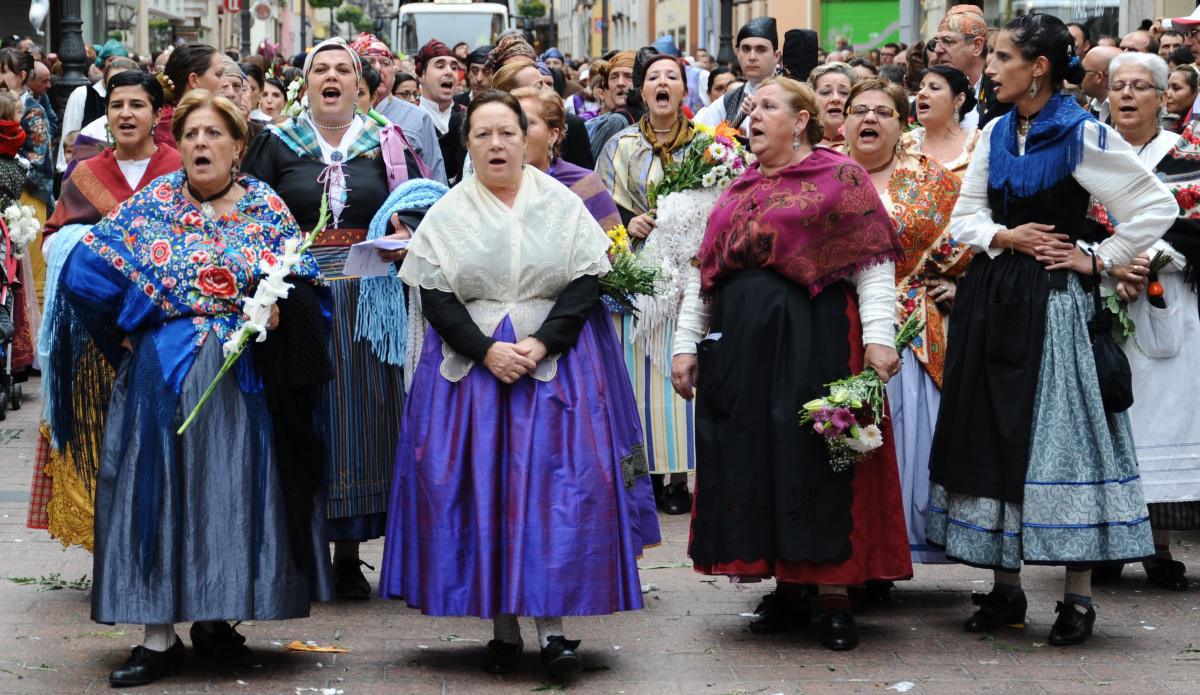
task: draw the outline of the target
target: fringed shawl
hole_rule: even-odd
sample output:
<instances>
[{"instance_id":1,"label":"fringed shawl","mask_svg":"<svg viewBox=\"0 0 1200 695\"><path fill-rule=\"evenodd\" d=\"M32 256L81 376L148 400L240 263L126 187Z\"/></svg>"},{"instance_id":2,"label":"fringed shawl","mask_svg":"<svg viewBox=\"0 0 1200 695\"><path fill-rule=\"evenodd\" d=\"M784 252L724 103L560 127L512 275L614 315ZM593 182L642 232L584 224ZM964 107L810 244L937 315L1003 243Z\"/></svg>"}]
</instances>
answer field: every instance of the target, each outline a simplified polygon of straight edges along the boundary
<instances>
[{"instance_id":1,"label":"fringed shawl","mask_svg":"<svg viewBox=\"0 0 1200 695\"><path fill-rule=\"evenodd\" d=\"M756 162L720 197L709 220L699 255L702 295L712 295L727 276L746 269L768 269L806 288L812 297L828 286L866 268L904 257L895 227L865 171L859 164L827 148L817 148L803 161L766 178Z\"/></svg>"},{"instance_id":2,"label":"fringed shawl","mask_svg":"<svg viewBox=\"0 0 1200 695\"><path fill-rule=\"evenodd\" d=\"M405 361L407 315L405 304L405 284L399 279L397 270L392 266L387 277L362 278L360 285L360 294L356 315L354 339L367 340L376 356L387 364L404 367ZM392 192L371 221L367 239L376 239L391 233L390 217L394 213L428 209L449 190L444 184L428 179L412 179L400 185Z\"/></svg>"},{"instance_id":3,"label":"fringed shawl","mask_svg":"<svg viewBox=\"0 0 1200 695\"><path fill-rule=\"evenodd\" d=\"M1079 107L1072 96L1059 93L1053 96L1035 117L1025 139L1024 152L1021 152L1017 134L1018 115L1015 110L1003 115L991 133L988 186L1012 196L1026 197L1051 187L1073 173L1084 157L1085 122L1097 120L1089 112ZM1103 128L1099 128L1099 149L1107 148L1107 131Z\"/></svg>"},{"instance_id":4,"label":"fringed shawl","mask_svg":"<svg viewBox=\"0 0 1200 695\"><path fill-rule=\"evenodd\" d=\"M152 156L143 175L136 188L131 189L118 163L113 150L107 149L89 159L80 162L68 177L64 178L60 195L53 214L46 222L44 234L48 238L66 224L95 224L119 204L130 197L134 192L160 176L179 170L181 166L181 159L177 150L167 145L160 145Z\"/></svg>"}]
</instances>

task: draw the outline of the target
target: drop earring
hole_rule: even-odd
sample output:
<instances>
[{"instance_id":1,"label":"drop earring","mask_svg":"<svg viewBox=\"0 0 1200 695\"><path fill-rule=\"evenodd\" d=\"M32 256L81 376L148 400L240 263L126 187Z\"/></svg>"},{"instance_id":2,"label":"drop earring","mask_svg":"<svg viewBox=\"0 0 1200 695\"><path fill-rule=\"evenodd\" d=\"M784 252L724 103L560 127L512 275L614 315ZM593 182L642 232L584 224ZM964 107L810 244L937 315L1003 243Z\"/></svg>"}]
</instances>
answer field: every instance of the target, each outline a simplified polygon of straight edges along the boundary
<instances>
[{"instance_id":1,"label":"drop earring","mask_svg":"<svg viewBox=\"0 0 1200 695\"><path fill-rule=\"evenodd\" d=\"M1029 94L1030 98L1036 98L1038 93L1038 85L1036 79L1031 83L1029 90Z\"/></svg>"},{"instance_id":2,"label":"drop earring","mask_svg":"<svg viewBox=\"0 0 1200 695\"><path fill-rule=\"evenodd\" d=\"M553 146L548 144L547 147L547 161L549 164L553 164L555 160L554 152L553 150Z\"/></svg>"},{"instance_id":3,"label":"drop earring","mask_svg":"<svg viewBox=\"0 0 1200 695\"><path fill-rule=\"evenodd\" d=\"M793 142L792 146L794 151L798 151L802 148L800 132L798 131L794 131L794 135Z\"/></svg>"}]
</instances>

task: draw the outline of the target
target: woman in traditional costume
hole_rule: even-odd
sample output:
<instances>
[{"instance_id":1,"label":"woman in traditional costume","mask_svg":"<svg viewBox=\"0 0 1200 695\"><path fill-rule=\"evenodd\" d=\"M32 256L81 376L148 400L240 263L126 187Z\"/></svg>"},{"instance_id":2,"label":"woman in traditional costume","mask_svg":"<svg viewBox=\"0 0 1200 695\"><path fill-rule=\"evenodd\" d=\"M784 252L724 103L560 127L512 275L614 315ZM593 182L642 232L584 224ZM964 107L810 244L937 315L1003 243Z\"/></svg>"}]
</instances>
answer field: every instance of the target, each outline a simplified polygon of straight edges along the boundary
<instances>
[{"instance_id":1,"label":"woman in traditional costume","mask_svg":"<svg viewBox=\"0 0 1200 695\"><path fill-rule=\"evenodd\" d=\"M759 86L750 118L750 147L759 160L723 194L710 218L698 258L701 275L700 291L686 297L679 322L687 334L676 336L674 376L680 389L697 386L697 488L689 551L697 572L753 581L774 577L781 589L759 616L757 632L773 631L786 622L785 615L804 614L802 584L819 586L821 643L832 650L852 650L859 642L846 588L872 581L892 581L912 577L890 426L884 425L882 446L847 470L835 471L824 438L798 423L803 404L827 391L825 384L872 367L886 381L900 370L895 346L895 262L904 256L891 220L863 167L829 148L815 147L822 137L815 96L807 84L776 77Z\"/></svg>"},{"instance_id":2,"label":"woman in traditional costume","mask_svg":"<svg viewBox=\"0 0 1200 695\"><path fill-rule=\"evenodd\" d=\"M972 84L964 73L951 65L935 65L926 70L921 78L920 89L915 96L916 117L921 125L903 134L901 142L903 147L917 154L925 154L944 166L960 178L964 175L979 138L980 130L974 127L962 127L962 118L973 112L977 103Z\"/></svg>"},{"instance_id":3,"label":"woman in traditional costume","mask_svg":"<svg viewBox=\"0 0 1200 695\"><path fill-rule=\"evenodd\" d=\"M523 648L517 616L534 616L544 666L551 675L563 677L579 671L578 642L565 639L561 616L603 615L643 607L636 562L646 539L658 535L656 516L638 514L629 490L646 468L631 388L619 361L604 358L619 351L612 325L598 301L600 276L609 270L607 237L577 196L534 167L522 165L528 124L515 97L495 90L476 96L469 108L465 136L475 172L435 204L416 233L400 276L418 294L429 329L422 327L423 344L410 353L416 363L398 454L381 579L383 596L403 599L427 615L491 618L495 630L483 668L494 674L518 669Z\"/></svg>"},{"instance_id":4,"label":"woman in traditional costume","mask_svg":"<svg viewBox=\"0 0 1200 695\"><path fill-rule=\"evenodd\" d=\"M640 93L649 110L638 122L625 128L609 139L598 160L596 171L615 200L628 233L637 240L645 240L654 232L657 222L649 194L653 185L662 179L666 164L680 161L686 156L695 134L694 125L681 115L679 108L686 91L683 69L673 57L660 53L635 74L641 79L634 86ZM695 468L694 447L694 417L692 403L675 394L670 381L670 340L635 340L635 315L623 312L619 316L623 350L643 423L651 474L667 478L659 498L660 509L670 514L685 514L691 512L691 498L687 483L687 473ZM673 336L674 326L662 327L662 335ZM649 351L650 346L658 348L655 355Z\"/></svg>"},{"instance_id":5,"label":"woman in traditional costume","mask_svg":"<svg viewBox=\"0 0 1200 695\"><path fill-rule=\"evenodd\" d=\"M815 93L820 113L819 120L823 129L821 145L837 148L844 146L845 103L853 86L859 80L858 73L845 62L835 62L817 66L810 72L807 81Z\"/></svg>"},{"instance_id":6,"label":"woman in traditional costume","mask_svg":"<svg viewBox=\"0 0 1200 695\"><path fill-rule=\"evenodd\" d=\"M970 250L950 237L947 226L962 183L932 156L903 150L899 145L908 114L908 97L902 87L871 78L857 82L846 102L846 139L849 156L865 168L898 230L904 255L896 264L896 293L897 321L901 324L914 314L924 327L902 356L901 371L887 383L888 401L903 494L904 512L913 562L937 562L946 560L939 549L929 546L925 537L925 517L929 496L929 452L940 402L940 389L943 375L949 307L941 297L953 297L954 280L962 274L970 260Z\"/></svg>"},{"instance_id":7,"label":"woman in traditional costume","mask_svg":"<svg viewBox=\"0 0 1200 695\"><path fill-rule=\"evenodd\" d=\"M227 620L281 620L308 616L310 601L331 599L332 583L320 511L319 438L311 426L317 400L316 385L329 377L325 312L317 286L321 279L314 260L304 253L292 270L290 295L274 307L267 329L286 326L261 347L272 352L241 357L182 436L175 432L223 366L222 344L243 324L242 303L259 281L259 261L284 258L286 241L302 235L281 199L260 181L235 173L245 146L246 126L236 105L199 89L177 104L173 134L181 146L183 170L158 178L133 195L80 239L61 271L58 292L65 296L117 373L108 410L97 485L92 619L98 622L145 624L145 640L108 679L113 686L145 685L181 668L184 652L173 623L194 622L189 635L196 655L224 665L254 664L254 655ZM305 373L282 365L303 365Z\"/></svg>"},{"instance_id":8,"label":"woman in traditional costume","mask_svg":"<svg viewBox=\"0 0 1200 695\"><path fill-rule=\"evenodd\" d=\"M1200 531L1200 414L1190 401L1200 389L1200 323L1194 269L1200 258L1200 136L1193 121L1180 136L1158 125L1159 102L1167 85L1167 65L1159 56L1132 52L1115 57L1110 67L1113 127L1137 151L1140 162L1166 182L1178 201L1179 215L1161 239L1139 257L1139 266L1162 252L1170 261L1156 273L1163 307L1152 304L1143 278L1115 283L1117 293L1128 302L1128 314L1136 333L1122 344L1133 375L1134 403L1128 412L1154 541L1154 557L1142 562L1149 583L1178 592L1189 588L1185 565L1172 557L1170 547L1171 531ZM1093 584L1116 578L1122 568L1118 564L1093 571ZM1110 232L1114 222L1106 210L1096 209L1095 216Z\"/></svg>"},{"instance_id":9,"label":"woman in traditional costume","mask_svg":"<svg viewBox=\"0 0 1200 695\"><path fill-rule=\"evenodd\" d=\"M27 526L46 529L65 546L76 545L93 550L94 497L104 422L115 374L70 308L70 302L56 292L60 268L84 234L117 206L154 179L179 170L181 162L178 152L168 145L155 145L152 133L164 103L162 89L153 76L140 71L119 72L107 82L108 123L116 145L83 162L65 180L54 212L45 225L42 244L47 262L46 310L39 343L44 391L52 394L58 389L48 382L62 378L71 384L69 403L58 403L46 398ZM65 356L69 353L54 349L54 339L61 335L87 346L78 349L76 363L57 365L49 362L50 352ZM70 408L70 432L54 426L55 416L65 414L57 408Z\"/></svg>"},{"instance_id":10,"label":"woman in traditional costume","mask_svg":"<svg viewBox=\"0 0 1200 695\"><path fill-rule=\"evenodd\" d=\"M358 55L340 38L324 41L307 56L304 68L309 107L301 116L271 125L251 144L245 170L273 187L306 230L316 225L321 197L327 194L332 221L315 243L311 252L331 286L333 297L332 351L336 376L327 386L321 413L321 427L326 439L329 536L334 543L334 563L339 599L368 600L372 590L360 567L359 543L383 536L396 443L399 439L404 392L403 374L406 315L401 293L378 295L373 302L364 302L362 281L342 273L352 244L366 240L372 220L389 196L389 169L381 150L381 127L356 109L360 64ZM406 238L419 222L423 209L412 209L392 221L396 238ZM420 177L415 159L406 155L398 180ZM397 261L404 253L399 250L386 258Z\"/></svg>"},{"instance_id":11,"label":"woman in traditional costume","mask_svg":"<svg viewBox=\"0 0 1200 695\"><path fill-rule=\"evenodd\" d=\"M999 35L987 71L999 100L1015 108L986 126L969 167L951 223L951 234L976 252L957 295L951 323L940 410L931 455L931 497L926 536L953 560L995 570L993 591L974 599L979 608L963 625L968 632L991 631L1005 625L1024 625L1027 604L1019 576L1022 564L1066 565L1064 595L1048 640L1054 645L1080 644L1090 636L1096 615L1091 598L1091 566L1153 555L1150 526L1127 415L1106 410L1088 329L1094 303L1084 283L1096 282L1093 269L1115 274L1158 240L1176 217L1177 208L1167 189L1140 164L1133 149L1058 89L1063 79L1078 84L1083 72L1066 25L1049 14L1015 18ZM1086 236L1085 217L1092 197L1123 222L1087 256L1075 243Z\"/></svg>"}]
</instances>

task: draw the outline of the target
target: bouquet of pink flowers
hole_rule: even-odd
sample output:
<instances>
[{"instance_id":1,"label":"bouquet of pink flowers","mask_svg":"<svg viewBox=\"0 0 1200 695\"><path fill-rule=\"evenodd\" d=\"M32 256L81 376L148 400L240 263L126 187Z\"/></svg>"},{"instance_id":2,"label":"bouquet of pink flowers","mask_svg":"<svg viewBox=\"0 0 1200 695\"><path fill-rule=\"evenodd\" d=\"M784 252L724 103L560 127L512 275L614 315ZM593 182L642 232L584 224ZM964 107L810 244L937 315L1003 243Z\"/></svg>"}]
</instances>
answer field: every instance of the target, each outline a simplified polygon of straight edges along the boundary
<instances>
[{"instance_id":1,"label":"bouquet of pink flowers","mask_svg":"<svg viewBox=\"0 0 1200 695\"><path fill-rule=\"evenodd\" d=\"M860 373L825 385L829 390L826 395L804 404L800 419L800 425L811 425L814 432L824 437L833 470L839 472L847 470L851 465L864 459L873 451L884 445L881 425L885 418L885 383L874 369L869 368ZM895 344L898 352L902 352L923 329L923 323L912 313L899 330Z\"/></svg>"}]
</instances>

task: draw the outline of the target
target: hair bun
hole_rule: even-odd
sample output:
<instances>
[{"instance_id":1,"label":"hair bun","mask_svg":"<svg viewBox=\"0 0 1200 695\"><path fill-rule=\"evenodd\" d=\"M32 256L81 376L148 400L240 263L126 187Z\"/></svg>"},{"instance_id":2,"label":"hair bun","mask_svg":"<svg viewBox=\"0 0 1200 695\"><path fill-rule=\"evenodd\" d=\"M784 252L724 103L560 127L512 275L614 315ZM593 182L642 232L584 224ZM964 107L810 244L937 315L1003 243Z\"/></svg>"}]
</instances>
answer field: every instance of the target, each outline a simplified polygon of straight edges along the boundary
<instances>
[{"instance_id":1,"label":"hair bun","mask_svg":"<svg viewBox=\"0 0 1200 695\"><path fill-rule=\"evenodd\" d=\"M165 103L173 105L176 101L175 86L173 81L165 72L161 72L155 75L155 76L163 90Z\"/></svg>"}]
</instances>

